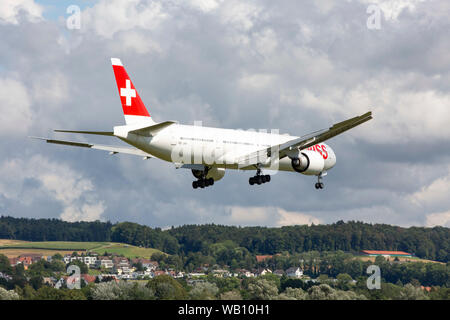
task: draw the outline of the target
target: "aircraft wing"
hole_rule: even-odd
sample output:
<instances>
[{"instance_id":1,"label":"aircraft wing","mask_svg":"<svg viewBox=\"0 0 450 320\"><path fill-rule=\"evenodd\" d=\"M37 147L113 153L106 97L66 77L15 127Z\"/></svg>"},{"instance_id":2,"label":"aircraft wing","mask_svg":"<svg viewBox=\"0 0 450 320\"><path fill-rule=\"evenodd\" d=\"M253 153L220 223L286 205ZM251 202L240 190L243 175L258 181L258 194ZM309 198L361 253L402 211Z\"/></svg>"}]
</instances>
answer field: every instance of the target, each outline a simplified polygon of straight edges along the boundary
<instances>
[{"instance_id":1,"label":"aircraft wing","mask_svg":"<svg viewBox=\"0 0 450 320\"><path fill-rule=\"evenodd\" d=\"M78 147L82 147L101 150L108 151L112 154L116 154L119 153L135 155L144 157L146 159L153 157L149 154L143 151L136 148L132 148L117 146L112 146L96 144L85 143L77 142L62 140L57 140L38 137L29 137L31 138L43 140L49 143L65 145Z\"/></svg>"},{"instance_id":2,"label":"aircraft wing","mask_svg":"<svg viewBox=\"0 0 450 320\"><path fill-rule=\"evenodd\" d=\"M237 159L238 164L241 168L258 164L268 162L270 158L274 156L272 153L278 150L278 158L281 159L285 157L289 151L296 149L301 150L308 148L316 144L320 143L340 134L365 122L372 119L372 113L370 111L362 115L352 118L335 124L329 128L313 132L298 138L286 142L282 144L276 145L242 156Z\"/></svg>"}]
</instances>

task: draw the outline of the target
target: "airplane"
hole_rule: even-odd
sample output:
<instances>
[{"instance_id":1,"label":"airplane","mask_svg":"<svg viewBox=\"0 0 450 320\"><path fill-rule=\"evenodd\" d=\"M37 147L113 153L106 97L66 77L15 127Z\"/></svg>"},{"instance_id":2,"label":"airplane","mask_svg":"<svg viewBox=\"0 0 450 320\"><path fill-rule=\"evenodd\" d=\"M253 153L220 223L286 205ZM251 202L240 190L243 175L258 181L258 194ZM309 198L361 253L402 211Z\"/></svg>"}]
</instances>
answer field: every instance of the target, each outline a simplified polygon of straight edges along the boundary
<instances>
[{"instance_id":1,"label":"airplane","mask_svg":"<svg viewBox=\"0 0 450 320\"><path fill-rule=\"evenodd\" d=\"M271 175L261 173L267 170L274 170L300 173L304 175L317 176L316 189L324 189L323 178L336 163L336 156L332 148L323 142L373 118L371 111L364 114L335 124L328 128L301 136L246 130L227 129L180 124L176 121L155 122L142 101L133 83L119 58L111 58L112 65L125 119L125 125L114 126L112 131L53 130L57 132L109 136L118 138L133 147L113 146L36 137L49 143L108 151L112 155L120 153L140 156L144 159L157 158L173 163L176 168L190 169L195 179L192 184L193 189L209 187L224 177L226 170L256 170L255 176L249 178L249 185L260 185L271 181Z\"/></svg>"}]
</instances>

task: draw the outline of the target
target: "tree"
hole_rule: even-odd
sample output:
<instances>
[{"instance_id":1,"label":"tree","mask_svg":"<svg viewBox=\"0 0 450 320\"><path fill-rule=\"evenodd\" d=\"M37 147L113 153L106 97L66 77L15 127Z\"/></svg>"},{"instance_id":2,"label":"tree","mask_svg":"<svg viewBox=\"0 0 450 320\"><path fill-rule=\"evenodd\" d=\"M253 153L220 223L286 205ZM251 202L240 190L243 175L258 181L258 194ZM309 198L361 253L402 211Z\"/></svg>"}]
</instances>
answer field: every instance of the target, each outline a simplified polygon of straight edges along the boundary
<instances>
[{"instance_id":1,"label":"tree","mask_svg":"<svg viewBox=\"0 0 450 320\"><path fill-rule=\"evenodd\" d=\"M167 275L160 275L152 279L147 283L146 287L151 289L154 291L156 299L165 300L179 300L186 299L187 295L186 291L181 284L171 277Z\"/></svg>"},{"instance_id":2,"label":"tree","mask_svg":"<svg viewBox=\"0 0 450 320\"><path fill-rule=\"evenodd\" d=\"M63 258L63 257L60 253L56 253L56 254L52 256L52 261L57 260L62 260Z\"/></svg>"},{"instance_id":3,"label":"tree","mask_svg":"<svg viewBox=\"0 0 450 320\"><path fill-rule=\"evenodd\" d=\"M294 288L288 287L284 292L279 295L278 299L283 300L307 300L308 296L308 294L300 288Z\"/></svg>"},{"instance_id":4,"label":"tree","mask_svg":"<svg viewBox=\"0 0 450 320\"><path fill-rule=\"evenodd\" d=\"M320 285L311 287L308 291L309 299L314 300L366 300L366 297L363 295L359 295L352 291L344 291L333 289L329 285L325 284Z\"/></svg>"},{"instance_id":5,"label":"tree","mask_svg":"<svg viewBox=\"0 0 450 320\"><path fill-rule=\"evenodd\" d=\"M278 296L278 290L276 284L271 281L264 279L260 278L248 284L248 290L249 298L253 300L275 300Z\"/></svg>"},{"instance_id":6,"label":"tree","mask_svg":"<svg viewBox=\"0 0 450 320\"><path fill-rule=\"evenodd\" d=\"M337 279L337 287L342 290L349 290L351 284L353 279L352 278L351 276L345 273L342 273L338 275L336 279Z\"/></svg>"},{"instance_id":7,"label":"tree","mask_svg":"<svg viewBox=\"0 0 450 320\"><path fill-rule=\"evenodd\" d=\"M403 300L428 300L429 298L424 294L423 290L419 287L415 287L414 285L410 284L406 284L400 292L398 299Z\"/></svg>"},{"instance_id":8,"label":"tree","mask_svg":"<svg viewBox=\"0 0 450 320\"><path fill-rule=\"evenodd\" d=\"M12 268L10 263L8 259L5 255L1 254L0 255L0 272L10 275L12 274Z\"/></svg>"},{"instance_id":9,"label":"tree","mask_svg":"<svg viewBox=\"0 0 450 320\"><path fill-rule=\"evenodd\" d=\"M42 276L38 275L32 277L29 282L33 289L37 290L42 287L43 283L43 280Z\"/></svg>"},{"instance_id":10,"label":"tree","mask_svg":"<svg viewBox=\"0 0 450 320\"><path fill-rule=\"evenodd\" d=\"M144 266L143 268L142 262L138 261L137 263L133 264L133 267L137 268L136 269L136 271L140 271L138 272L144 271Z\"/></svg>"},{"instance_id":11,"label":"tree","mask_svg":"<svg viewBox=\"0 0 450 320\"><path fill-rule=\"evenodd\" d=\"M205 282L199 282L194 284L193 288L190 290L189 295L190 299L195 300L213 300L217 298L217 293L218 295L219 290L216 284L215 283Z\"/></svg>"},{"instance_id":12,"label":"tree","mask_svg":"<svg viewBox=\"0 0 450 320\"><path fill-rule=\"evenodd\" d=\"M231 290L233 291L228 291L221 294L220 296L220 300L242 300L242 297L239 291L237 290Z\"/></svg>"},{"instance_id":13,"label":"tree","mask_svg":"<svg viewBox=\"0 0 450 320\"><path fill-rule=\"evenodd\" d=\"M20 298L18 294L13 290L7 290L1 287L0 288L0 300L19 300Z\"/></svg>"},{"instance_id":14,"label":"tree","mask_svg":"<svg viewBox=\"0 0 450 320\"><path fill-rule=\"evenodd\" d=\"M93 287L91 291L91 295L94 300L151 300L155 299L154 292L152 289L145 286L144 284L121 281L120 280L117 284L116 281L104 282L97 284Z\"/></svg>"}]
</instances>

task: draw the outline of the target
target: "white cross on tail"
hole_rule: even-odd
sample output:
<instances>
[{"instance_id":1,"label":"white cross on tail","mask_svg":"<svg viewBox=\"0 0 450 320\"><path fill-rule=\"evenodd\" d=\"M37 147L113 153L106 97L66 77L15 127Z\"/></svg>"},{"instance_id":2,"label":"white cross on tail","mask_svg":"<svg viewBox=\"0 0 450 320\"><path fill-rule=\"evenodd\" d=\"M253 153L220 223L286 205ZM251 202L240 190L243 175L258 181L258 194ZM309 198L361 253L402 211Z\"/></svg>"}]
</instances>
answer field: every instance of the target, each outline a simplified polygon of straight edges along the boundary
<instances>
[{"instance_id":1,"label":"white cross on tail","mask_svg":"<svg viewBox=\"0 0 450 320\"><path fill-rule=\"evenodd\" d=\"M121 96L126 97L126 104L127 106L131 106L131 98L135 98L136 96L136 91L135 89L131 89L131 83L129 79L126 79L126 86L125 88L121 88L120 93Z\"/></svg>"}]
</instances>

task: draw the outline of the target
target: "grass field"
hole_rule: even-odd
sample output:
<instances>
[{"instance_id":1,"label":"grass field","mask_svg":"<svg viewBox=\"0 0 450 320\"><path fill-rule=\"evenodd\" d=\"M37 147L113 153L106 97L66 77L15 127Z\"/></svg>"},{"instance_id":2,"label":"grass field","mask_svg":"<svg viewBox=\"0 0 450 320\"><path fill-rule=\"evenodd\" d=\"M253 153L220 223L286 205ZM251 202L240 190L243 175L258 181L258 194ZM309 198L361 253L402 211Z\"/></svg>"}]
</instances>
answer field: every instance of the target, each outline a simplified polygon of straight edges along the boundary
<instances>
[{"instance_id":1,"label":"grass field","mask_svg":"<svg viewBox=\"0 0 450 320\"><path fill-rule=\"evenodd\" d=\"M133 258L137 257L149 259L153 253L162 251L151 248L143 248L121 243L107 242L74 242L56 241L36 242L22 241L18 240L0 239L0 253L10 257L15 257L22 254L29 253L38 253L44 255L53 255L57 253L64 254L71 253L75 251L79 253L90 251L102 255L106 252L110 254L112 253L120 255L123 255L128 258Z\"/></svg>"}]
</instances>

